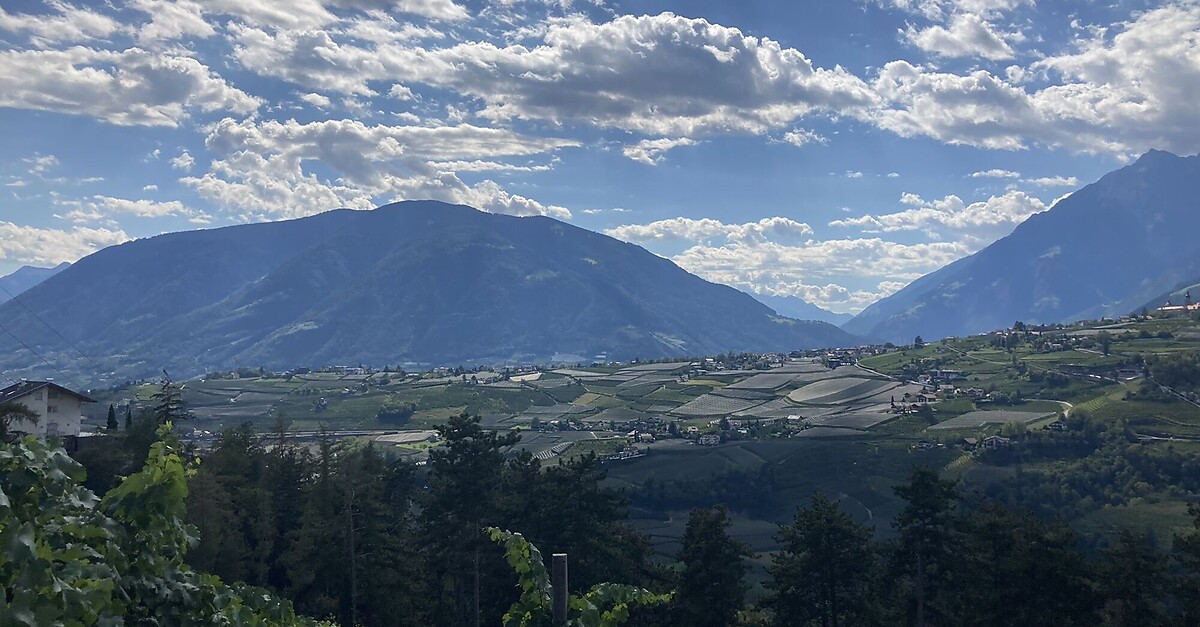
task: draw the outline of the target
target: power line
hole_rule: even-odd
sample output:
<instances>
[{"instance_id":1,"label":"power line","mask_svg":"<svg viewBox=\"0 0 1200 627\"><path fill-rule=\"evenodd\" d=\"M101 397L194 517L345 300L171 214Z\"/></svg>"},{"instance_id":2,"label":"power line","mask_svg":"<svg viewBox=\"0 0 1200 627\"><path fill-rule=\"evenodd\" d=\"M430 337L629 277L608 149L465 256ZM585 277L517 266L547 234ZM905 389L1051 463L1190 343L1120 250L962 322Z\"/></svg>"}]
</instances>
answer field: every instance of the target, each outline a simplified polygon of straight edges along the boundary
<instances>
[{"instance_id":1,"label":"power line","mask_svg":"<svg viewBox=\"0 0 1200 627\"><path fill-rule=\"evenodd\" d=\"M0 324L0 330L4 331L26 349L35 355L57 372L67 381L76 387L81 387L76 381L67 375L60 369L48 360L48 359L28 345L4 326Z\"/></svg>"},{"instance_id":2,"label":"power line","mask_svg":"<svg viewBox=\"0 0 1200 627\"><path fill-rule=\"evenodd\" d=\"M9 296L12 301L16 302L32 315L40 322L87 360L91 362L96 369L97 376L102 374L104 370L98 362L82 351L79 347L46 321L38 314L0 283L0 289Z\"/></svg>"}]
</instances>

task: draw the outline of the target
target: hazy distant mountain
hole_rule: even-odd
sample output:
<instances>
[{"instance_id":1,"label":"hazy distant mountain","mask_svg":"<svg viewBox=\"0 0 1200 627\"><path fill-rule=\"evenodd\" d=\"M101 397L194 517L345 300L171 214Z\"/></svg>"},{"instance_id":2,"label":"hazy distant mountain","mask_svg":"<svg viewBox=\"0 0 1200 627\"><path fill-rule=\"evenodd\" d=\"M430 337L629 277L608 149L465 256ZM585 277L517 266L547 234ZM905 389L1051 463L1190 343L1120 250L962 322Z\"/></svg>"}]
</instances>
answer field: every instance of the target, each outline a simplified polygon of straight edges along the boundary
<instances>
[{"instance_id":1,"label":"hazy distant mountain","mask_svg":"<svg viewBox=\"0 0 1200 627\"><path fill-rule=\"evenodd\" d=\"M46 268L31 266L23 266L12 273L0 278L0 303L3 303L39 284L70 266L69 262L64 262L53 268Z\"/></svg>"},{"instance_id":2,"label":"hazy distant mountain","mask_svg":"<svg viewBox=\"0 0 1200 627\"><path fill-rule=\"evenodd\" d=\"M1200 275L1178 284L1168 291L1160 294L1129 313L1139 313L1143 308L1152 311L1169 303L1173 305L1184 305L1187 297L1190 293L1193 303L1200 302Z\"/></svg>"},{"instance_id":3,"label":"hazy distant mountain","mask_svg":"<svg viewBox=\"0 0 1200 627\"><path fill-rule=\"evenodd\" d=\"M338 210L299 220L169 234L107 248L78 262L21 299L86 354L123 377L156 375L164 365L176 377L236 366L279 368L340 363L444 365L525 361L651 358L748 350L783 350L855 343L853 337L830 324L786 319L734 288L710 283L639 247L548 218L515 218L437 202L404 202L367 212ZM87 363L35 319L11 303L0 307L6 325L57 363L83 371ZM40 360L0 338L0 370L25 373Z\"/></svg>"},{"instance_id":4,"label":"hazy distant mountain","mask_svg":"<svg viewBox=\"0 0 1200 627\"><path fill-rule=\"evenodd\" d=\"M755 299L771 308L780 315L800 320L813 320L825 322L839 326L853 318L852 314L837 313L829 311L795 296L782 296L747 292Z\"/></svg>"},{"instance_id":5,"label":"hazy distant mountain","mask_svg":"<svg viewBox=\"0 0 1200 627\"><path fill-rule=\"evenodd\" d=\"M1200 156L1184 157L1152 150L1133 164L1108 174L1018 226L1013 233L976 253L917 280L899 292L870 306L842 328L853 333L907 342L920 334L926 339L981 332L1010 325L1016 320L1046 323L1127 314L1188 279L1200 276L1200 211L1196 211L1200 190Z\"/></svg>"}]
</instances>

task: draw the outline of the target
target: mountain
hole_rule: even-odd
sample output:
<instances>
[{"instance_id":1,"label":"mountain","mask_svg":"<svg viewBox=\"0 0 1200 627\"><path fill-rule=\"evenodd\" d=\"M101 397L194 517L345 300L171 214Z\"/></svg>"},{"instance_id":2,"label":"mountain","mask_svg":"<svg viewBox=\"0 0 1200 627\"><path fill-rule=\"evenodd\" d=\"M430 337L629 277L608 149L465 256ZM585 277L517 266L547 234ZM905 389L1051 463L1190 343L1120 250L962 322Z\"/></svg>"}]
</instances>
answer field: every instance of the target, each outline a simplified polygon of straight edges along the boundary
<instances>
[{"instance_id":1,"label":"mountain","mask_svg":"<svg viewBox=\"0 0 1200 627\"><path fill-rule=\"evenodd\" d=\"M1152 311L1169 303L1176 306L1185 304L1188 295L1190 295L1193 303L1200 302L1200 276L1195 276L1178 284L1171 289L1151 299L1140 307L1134 309L1130 313L1139 313L1144 309Z\"/></svg>"},{"instance_id":2,"label":"mountain","mask_svg":"<svg viewBox=\"0 0 1200 627\"><path fill-rule=\"evenodd\" d=\"M853 318L853 314L836 313L822 308L797 297L755 293L747 292L750 296L774 310L779 315L799 320L814 320L828 323L839 326Z\"/></svg>"},{"instance_id":3,"label":"mountain","mask_svg":"<svg viewBox=\"0 0 1200 627\"><path fill-rule=\"evenodd\" d=\"M908 343L918 334L928 339L982 332L1011 325L1015 321L1050 323L1127 314L1186 280L1200 275L1200 212L1196 211L1196 199L1200 197L1200 156L1182 157L1160 151L1150 151L1132 164L1108 174L1019 225L1013 233L978 252L923 277L893 295L868 307L842 328L853 333Z\"/></svg>"},{"instance_id":4,"label":"mountain","mask_svg":"<svg viewBox=\"0 0 1200 627\"><path fill-rule=\"evenodd\" d=\"M13 303L0 306L0 317L20 338L61 367L85 377L99 368L119 378L154 376L164 367L176 378L237 366L280 368L344 363L440 365L648 358L855 344L854 337L829 324L788 319L731 287L710 283L637 246L545 217L516 218L432 201L402 202L370 211L335 210L304 219L169 234L126 243L97 252L27 293L21 300L62 337ZM32 373L42 360L0 337L0 371Z\"/></svg>"},{"instance_id":5,"label":"mountain","mask_svg":"<svg viewBox=\"0 0 1200 627\"><path fill-rule=\"evenodd\" d=\"M0 278L0 303L4 303L26 291L70 266L69 262L64 262L53 268L46 268L31 266L23 266L12 273Z\"/></svg>"}]
</instances>

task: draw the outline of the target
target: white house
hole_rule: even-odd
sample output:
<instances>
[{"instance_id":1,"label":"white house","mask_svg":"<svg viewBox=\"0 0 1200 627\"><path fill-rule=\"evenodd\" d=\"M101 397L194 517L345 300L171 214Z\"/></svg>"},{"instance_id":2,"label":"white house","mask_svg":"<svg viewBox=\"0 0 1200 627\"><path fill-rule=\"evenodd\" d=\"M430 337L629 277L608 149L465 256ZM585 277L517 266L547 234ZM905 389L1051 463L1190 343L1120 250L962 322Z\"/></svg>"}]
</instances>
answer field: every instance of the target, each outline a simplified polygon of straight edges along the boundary
<instances>
[{"instance_id":1,"label":"white house","mask_svg":"<svg viewBox=\"0 0 1200 627\"><path fill-rule=\"evenodd\" d=\"M23 405L37 414L39 419L35 425L22 419L9 426L9 431L44 436L77 436L80 431L82 416L82 404L96 401L82 394L78 393L52 382L42 381L23 381L0 390L0 404L12 403Z\"/></svg>"}]
</instances>

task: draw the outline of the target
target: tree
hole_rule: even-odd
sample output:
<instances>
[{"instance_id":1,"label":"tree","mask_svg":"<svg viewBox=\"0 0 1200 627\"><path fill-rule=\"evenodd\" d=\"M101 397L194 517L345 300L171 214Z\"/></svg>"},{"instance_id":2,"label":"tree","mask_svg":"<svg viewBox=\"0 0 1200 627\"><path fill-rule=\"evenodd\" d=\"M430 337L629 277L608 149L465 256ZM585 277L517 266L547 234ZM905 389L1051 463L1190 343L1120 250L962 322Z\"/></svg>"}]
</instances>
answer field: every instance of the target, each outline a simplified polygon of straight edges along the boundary
<instances>
[{"instance_id":1,"label":"tree","mask_svg":"<svg viewBox=\"0 0 1200 627\"><path fill-rule=\"evenodd\" d=\"M133 426L132 405L132 400L126 405L125 426L126 431L131 430Z\"/></svg>"},{"instance_id":2,"label":"tree","mask_svg":"<svg viewBox=\"0 0 1200 627\"><path fill-rule=\"evenodd\" d=\"M39 417L37 413L31 410L23 404L9 402L0 404L0 442L7 440L10 427L18 421L25 421L33 424L37 424Z\"/></svg>"},{"instance_id":3,"label":"tree","mask_svg":"<svg viewBox=\"0 0 1200 627\"><path fill-rule=\"evenodd\" d=\"M442 603L443 622L461 625L480 625L485 604L482 596L489 593L496 602L497 587L483 582L487 578L482 561L485 550L493 548L478 531L494 520L497 510L500 482L496 479L502 476L504 465L503 449L516 443L520 437L514 433L501 434L481 428L479 416L471 416L464 411L437 429L444 445L430 452L428 488L422 500L421 522L424 529L429 552L438 569L430 575L437 579L438 600ZM488 613L495 609L488 603Z\"/></svg>"},{"instance_id":4,"label":"tree","mask_svg":"<svg viewBox=\"0 0 1200 627\"><path fill-rule=\"evenodd\" d=\"M897 558L898 570L911 586L910 608L914 624L919 627L931 624L949 624L946 595L955 540L954 523L954 511L958 496L954 483L941 480L936 472L928 468L920 467L914 469L907 484L893 488L895 494L907 502L893 524L900 534Z\"/></svg>"},{"instance_id":5,"label":"tree","mask_svg":"<svg viewBox=\"0 0 1200 627\"><path fill-rule=\"evenodd\" d=\"M1028 514L1019 514L999 505L987 503L966 518L955 589L957 615L971 618L971 624L981 627L1001 627L1015 624L1030 627L1083 627L1097 624L1095 600L1086 562L1070 529L1064 525L1044 523Z\"/></svg>"},{"instance_id":6,"label":"tree","mask_svg":"<svg viewBox=\"0 0 1200 627\"><path fill-rule=\"evenodd\" d=\"M114 432L118 430L118 422L116 417L115 406L110 404L107 417L106 428L109 432Z\"/></svg>"},{"instance_id":7,"label":"tree","mask_svg":"<svg viewBox=\"0 0 1200 627\"><path fill-rule=\"evenodd\" d=\"M1110 354L1113 338L1111 334L1106 331L1102 331L1097 334L1096 338L1101 347L1103 353L1106 357Z\"/></svg>"},{"instance_id":8,"label":"tree","mask_svg":"<svg viewBox=\"0 0 1200 627\"><path fill-rule=\"evenodd\" d=\"M1185 536L1176 536L1174 544L1174 559L1178 564L1182 573L1177 585L1176 595L1184 605L1180 624L1185 625L1200 624L1200 504L1190 504L1189 512L1193 518L1193 531Z\"/></svg>"},{"instance_id":9,"label":"tree","mask_svg":"<svg viewBox=\"0 0 1200 627\"><path fill-rule=\"evenodd\" d=\"M490 527L485 529L491 540L504 548L505 559L518 575L517 587L522 593L502 617L503 627L529 627L552 624L552 585L539 549L520 534ZM632 607L667 603L672 596L656 594L642 588L624 584L599 583L583 595L568 595L566 627L616 627L628 621Z\"/></svg>"},{"instance_id":10,"label":"tree","mask_svg":"<svg viewBox=\"0 0 1200 627\"><path fill-rule=\"evenodd\" d=\"M914 348L919 349L924 348L925 342L922 337L919 335L914 338L913 345Z\"/></svg>"},{"instance_id":11,"label":"tree","mask_svg":"<svg viewBox=\"0 0 1200 627\"><path fill-rule=\"evenodd\" d=\"M783 626L820 625L824 627L866 624L869 620L872 597L870 583L875 557L871 545L872 530L855 522L832 501L819 492L812 496L809 507L798 508L793 523L782 527L776 537L781 546L768 569L772 578L765 586L771 591L764 604L775 612L775 624Z\"/></svg>"},{"instance_id":12,"label":"tree","mask_svg":"<svg viewBox=\"0 0 1200 627\"><path fill-rule=\"evenodd\" d=\"M215 576L197 572L184 562L184 555L196 531L183 520L189 469L185 466L179 443L164 425L141 470L127 477L101 500L81 485L84 469L63 451L29 436L12 445L0 444L0 529L0 624L6 625L178 625L184 627L220 624L317 625L314 621L296 616L290 603L262 590L238 584L228 585Z\"/></svg>"},{"instance_id":13,"label":"tree","mask_svg":"<svg viewBox=\"0 0 1200 627\"><path fill-rule=\"evenodd\" d=\"M1123 529L1112 546L1105 551L1101 570L1100 589L1105 604L1101 610L1103 625L1134 625L1149 627L1166 624L1165 602L1169 588L1168 563L1165 555L1161 554L1127 529Z\"/></svg>"},{"instance_id":14,"label":"tree","mask_svg":"<svg viewBox=\"0 0 1200 627\"><path fill-rule=\"evenodd\" d=\"M719 627L736 624L738 612L742 607L748 587L744 581L748 568L745 560L751 553L746 545L729 537L728 530L731 524L727 511L722 505L712 509L692 509L677 559L682 566L673 607L674 623L680 625L706 626Z\"/></svg>"},{"instance_id":15,"label":"tree","mask_svg":"<svg viewBox=\"0 0 1200 627\"><path fill-rule=\"evenodd\" d=\"M164 371L164 377L159 389L151 398L153 406L151 411L155 424L159 425L192 418L190 414L186 409L182 396L182 392L180 388L174 385Z\"/></svg>"}]
</instances>

